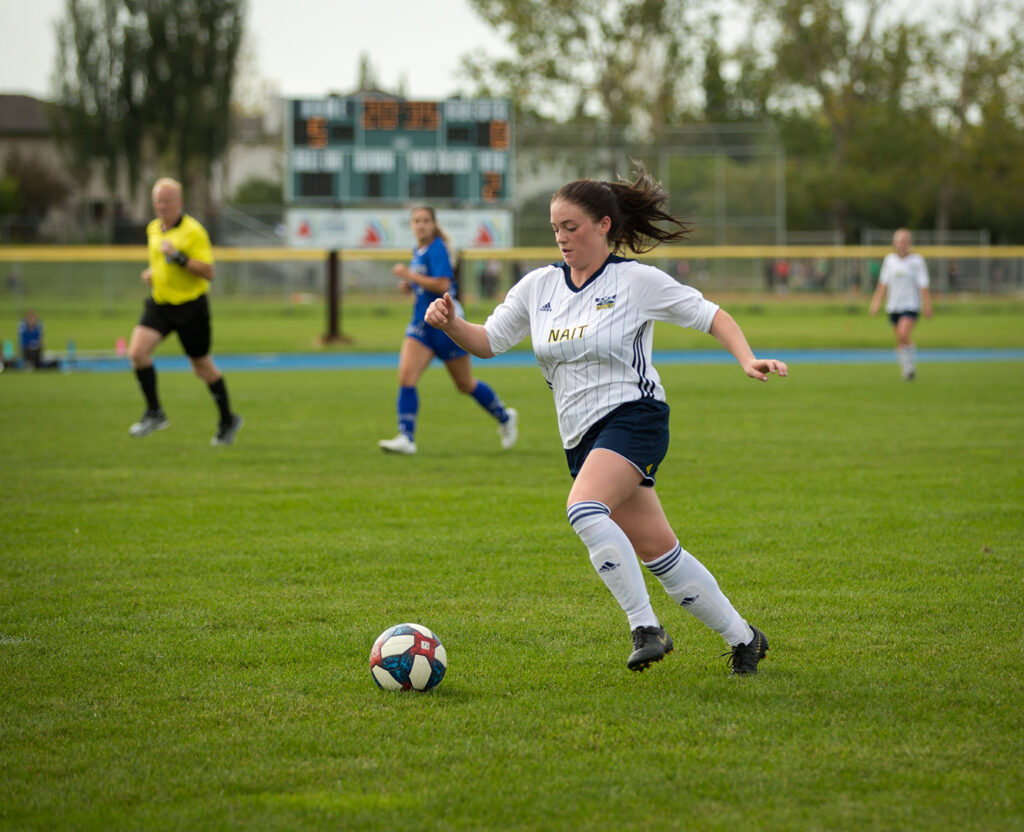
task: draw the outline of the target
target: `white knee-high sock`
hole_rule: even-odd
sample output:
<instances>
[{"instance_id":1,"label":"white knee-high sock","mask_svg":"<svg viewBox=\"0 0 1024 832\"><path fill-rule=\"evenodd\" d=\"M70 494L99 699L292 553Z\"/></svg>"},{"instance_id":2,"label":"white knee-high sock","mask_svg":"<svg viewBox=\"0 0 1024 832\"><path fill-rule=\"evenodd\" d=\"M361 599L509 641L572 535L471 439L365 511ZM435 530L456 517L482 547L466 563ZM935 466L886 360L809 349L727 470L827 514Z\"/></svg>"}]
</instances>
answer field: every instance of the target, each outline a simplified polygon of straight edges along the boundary
<instances>
[{"instance_id":1,"label":"white knee-high sock","mask_svg":"<svg viewBox=\"0 0 1024 832\"><path fill-rule=\"evenodd\" d=\"M669 595L703 623L723 636L730 646L749 643L754 633L721 590L715 578L700 562L678 544L668 553L645 565L659 580Z\"/></svg>"},{"instance_id":2,"label":"white knee-high sock","mask_svg":"<svg viewBox=\"0 0 1024 832\"><path fill-rule=\"evenodd\" d=\"M910 346L899 346L897 349L898 362L902 371L905 373L909 370L913 369L913 360Z\"/></svg>"},{"instance_id":3,"label":"white knee-high sock","mask_svg":"<svg viewBox=\"0 0 1024 832\"><path fill-rule=\"evenodd\" d=\"M626 613L631 630L641 626L659 626L659 622L653 611L639 563L629 539L617 524L611 520L609 507L598 501L582 501L569 506L568 517L571 525L588 549L591 560L600 577Z\"/></svg>"}]
</instances>

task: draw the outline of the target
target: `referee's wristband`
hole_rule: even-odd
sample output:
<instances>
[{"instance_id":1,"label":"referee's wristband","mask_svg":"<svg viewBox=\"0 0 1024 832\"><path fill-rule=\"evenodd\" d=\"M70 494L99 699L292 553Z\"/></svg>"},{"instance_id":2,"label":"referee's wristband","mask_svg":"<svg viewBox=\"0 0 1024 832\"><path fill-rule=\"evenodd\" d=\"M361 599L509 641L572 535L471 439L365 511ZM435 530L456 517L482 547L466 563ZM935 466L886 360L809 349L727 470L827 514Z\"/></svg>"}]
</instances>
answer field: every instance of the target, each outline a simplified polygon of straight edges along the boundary
<instances>
[{"instance_id":1,"label":"referee's wristband","mask_svg":"<svg viewBox=\"0 0 1024 832\"><path fill-rule=\"evenodd\" d=\"M173 262L184 268L189 258L185 252L181 251L177 251L171 259Z\"/></svg>"}]
</instances>

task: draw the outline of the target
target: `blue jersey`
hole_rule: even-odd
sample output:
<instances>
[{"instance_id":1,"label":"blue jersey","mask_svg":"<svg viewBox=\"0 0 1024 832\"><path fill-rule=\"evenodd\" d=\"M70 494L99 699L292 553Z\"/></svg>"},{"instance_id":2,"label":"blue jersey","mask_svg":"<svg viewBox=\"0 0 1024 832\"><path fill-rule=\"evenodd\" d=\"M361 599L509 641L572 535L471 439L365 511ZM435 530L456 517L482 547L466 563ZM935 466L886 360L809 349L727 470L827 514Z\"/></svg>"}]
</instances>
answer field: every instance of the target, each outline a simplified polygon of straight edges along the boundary
<instances>
[{"instance_id":1,"label":"blue jersey","mask_svg":"<svg viewBox=\"0 0 1024 832\"><path fill-rule=\"evenodd\" d=\"M448 277L451 282L449 293L454 300L457 296L457 288L448 250L442 238L437 236L428 246L414 250L410 266L410 270L429 277ZM412 318L413 322L422 322L426 311L432 301L442 296L427 291L415 283L413 289L416 299Z\"/></svg>"},{"instance_id":2,"label":"blue jersey","mask_svg":"<svg viewBox=\"0 0 1024 832\"><path fill-rule=\"evenodd\" d=\"M23 352L33 349L41 349L43 334L43 326L40 321L31 326L24 321L18 323L18 331L20 346Z\"/></svg>"}]
</instances>

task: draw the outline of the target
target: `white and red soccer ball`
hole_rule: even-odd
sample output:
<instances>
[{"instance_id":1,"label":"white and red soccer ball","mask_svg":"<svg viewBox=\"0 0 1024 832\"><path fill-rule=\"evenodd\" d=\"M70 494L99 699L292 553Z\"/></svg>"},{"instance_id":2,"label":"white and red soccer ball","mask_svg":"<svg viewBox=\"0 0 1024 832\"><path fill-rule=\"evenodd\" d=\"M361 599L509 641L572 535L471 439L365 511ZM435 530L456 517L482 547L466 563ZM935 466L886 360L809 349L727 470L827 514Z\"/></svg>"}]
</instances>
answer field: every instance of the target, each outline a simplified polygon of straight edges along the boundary
<instances>
[{"instance_id":1,"label":"white and red soccer ball","mask_svg":"<svg viewBox=\"0 0 1024 832\"><path fill-rule=\"evenodd\" d=\"M447 667L447 658L445 649L438 637L430 629L418 624L406 623L394 626L384 631L376 640L370 653L370 671L377 685L387 690L410 690L427 691L439 684L444 677Z\"/></svg>"}]
</instances>

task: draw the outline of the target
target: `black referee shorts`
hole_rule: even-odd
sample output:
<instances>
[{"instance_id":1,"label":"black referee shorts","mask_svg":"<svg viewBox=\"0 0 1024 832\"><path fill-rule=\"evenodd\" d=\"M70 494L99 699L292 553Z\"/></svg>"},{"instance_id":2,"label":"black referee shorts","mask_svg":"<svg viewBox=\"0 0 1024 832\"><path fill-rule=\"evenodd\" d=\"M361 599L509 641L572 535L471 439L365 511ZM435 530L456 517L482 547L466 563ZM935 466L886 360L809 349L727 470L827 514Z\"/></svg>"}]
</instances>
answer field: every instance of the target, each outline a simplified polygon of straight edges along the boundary
<instances>
[{"instance_id":1,"label":"black referee shorts","mask_svg":"<svg viewBox=\"0 0 1024 832\"><path fill-rule=\"evenodd\" d=\"M180 304L159 304L151 297L146 299L139 325L156 330L164 337L176 330L185 353L191 358L201 358L209 354L212 341L212 335L208 300L205 294L193 300Z\"/></svg>"}]
</instances>

